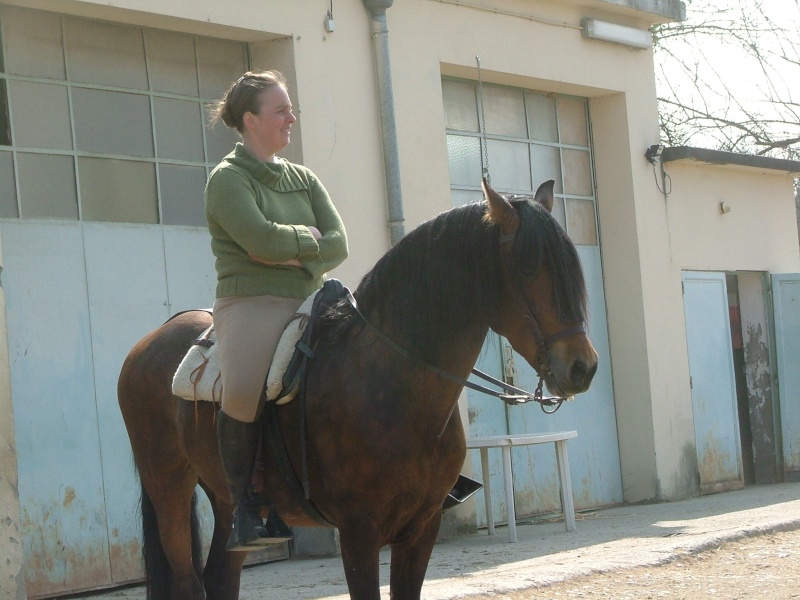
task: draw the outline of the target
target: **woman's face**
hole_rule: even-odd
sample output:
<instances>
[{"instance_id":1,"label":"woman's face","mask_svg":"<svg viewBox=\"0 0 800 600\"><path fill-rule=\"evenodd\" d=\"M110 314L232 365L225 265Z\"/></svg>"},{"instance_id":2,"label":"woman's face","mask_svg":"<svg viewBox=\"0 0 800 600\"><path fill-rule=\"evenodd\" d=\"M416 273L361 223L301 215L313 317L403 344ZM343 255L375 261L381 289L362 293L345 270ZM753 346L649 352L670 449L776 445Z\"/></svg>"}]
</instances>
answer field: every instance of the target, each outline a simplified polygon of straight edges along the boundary
<instances>
[{"instance_id":1,"label":"woman's face","mask_svg":"<svg viewBox=\"0 0 800 600\"><path fill-rule=\"evenodd\" d=\"M257 114L246 113L245 123L248 133L253 136L260 147L272 154L276 153L284 149L290 142L290 129L296 118L292 111L292 105L287 91L282 85L273 85L259 93L260 109Z\"/></svg>"}]
</instances>

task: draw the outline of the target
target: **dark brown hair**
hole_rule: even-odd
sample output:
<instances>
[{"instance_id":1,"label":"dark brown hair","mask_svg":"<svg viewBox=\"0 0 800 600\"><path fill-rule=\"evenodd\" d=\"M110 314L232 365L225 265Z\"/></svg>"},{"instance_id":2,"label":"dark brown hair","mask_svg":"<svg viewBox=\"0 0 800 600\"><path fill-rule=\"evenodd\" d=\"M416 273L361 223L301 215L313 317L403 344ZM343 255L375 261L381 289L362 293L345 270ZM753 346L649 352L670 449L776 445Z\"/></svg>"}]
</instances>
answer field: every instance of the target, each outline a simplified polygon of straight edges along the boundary
<instances>
[{"instance_id":1,"label":"dark brown hair","mask_svg":"<svg viewBox=\"0 0 800 600\"><path fill-rule=\"evenodd\" d=\"M248 71L235 82L231 86L220 100L210 105L211 117L210 124L214 124L220 120L229 127L234 128L241 133L243 129L243 117L246 112L258 113L260 109L259 96L260 92L275 85L287 87L286 79L282 73L276 70L267 71Z\"/></svg>"}]
</instances>

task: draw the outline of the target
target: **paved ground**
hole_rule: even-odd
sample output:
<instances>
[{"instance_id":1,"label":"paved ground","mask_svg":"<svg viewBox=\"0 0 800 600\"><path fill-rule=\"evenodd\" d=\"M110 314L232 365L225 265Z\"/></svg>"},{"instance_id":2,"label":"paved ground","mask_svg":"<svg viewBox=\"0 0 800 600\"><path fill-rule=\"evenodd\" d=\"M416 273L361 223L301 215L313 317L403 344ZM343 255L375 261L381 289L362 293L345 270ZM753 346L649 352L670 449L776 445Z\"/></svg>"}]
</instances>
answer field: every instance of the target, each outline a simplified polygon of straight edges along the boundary
<instances>
[{"instance_id":1,"label":"paved ground","mask_svg":"<svg viewBox=\"0 0 800 600\"><path fill-rule=\"evenodd\" d=\"M487 536L485 531L469 536L443 541L434 550L422 596L427 600L448 600L476 594L502 594L561 581L587 574L668 562L691 553L718 546L724 542L767 533L800 529L800 483L754 486L741 490L670 503L618 507L579 515L576 532L565 533L563 523L519 523L517 544L509 543L505 527L499 527L495 536ZM345 600L347 593L340 559L291 560L248 568L244 573L241 600L330 599ZM91 595L92 600L144 600L144 592L141 586ZM382 582L388 583L388 551L381 555ZM388 599L388 586L384 586L382 595Z\"/></svg>"}]
</instances>

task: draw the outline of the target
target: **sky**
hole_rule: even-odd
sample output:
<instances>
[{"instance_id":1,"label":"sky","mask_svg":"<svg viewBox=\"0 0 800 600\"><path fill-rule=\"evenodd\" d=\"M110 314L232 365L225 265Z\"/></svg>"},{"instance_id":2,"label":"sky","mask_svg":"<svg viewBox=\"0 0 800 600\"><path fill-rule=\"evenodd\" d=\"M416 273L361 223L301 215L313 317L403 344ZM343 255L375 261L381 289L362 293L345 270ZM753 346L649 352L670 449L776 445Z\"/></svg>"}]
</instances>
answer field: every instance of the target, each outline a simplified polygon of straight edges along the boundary
<instances>
[{"instance_id":1,"label":"sky","mask_svg":"<svg viewBox=\"0 0 800 600\"><path fill-rule=\"evenodd\" d=\"M707 105L715 114L724 115L735 121L747 120L745 112L789 121L789 125L773 125L773 135L800 136L800 6L796 0L690 0L687 4L687 20L684 25L704 23L710 27L704 35L688 35L663 40L663 48L656 49L656 67L659 97L677 97L685 104ZM744 17L757 18L755 6L760 5L767 14L783 31L769 31L759 22L753 39L767 59L764 66L737 45L732 32L741 28ZM693 145L715 146L714 136L700 135L692 140ZM778 99L789 106L774 106L768 99ZM693 78L696 64L700 85L696 86Z\"/></svg>"}]
</instances>

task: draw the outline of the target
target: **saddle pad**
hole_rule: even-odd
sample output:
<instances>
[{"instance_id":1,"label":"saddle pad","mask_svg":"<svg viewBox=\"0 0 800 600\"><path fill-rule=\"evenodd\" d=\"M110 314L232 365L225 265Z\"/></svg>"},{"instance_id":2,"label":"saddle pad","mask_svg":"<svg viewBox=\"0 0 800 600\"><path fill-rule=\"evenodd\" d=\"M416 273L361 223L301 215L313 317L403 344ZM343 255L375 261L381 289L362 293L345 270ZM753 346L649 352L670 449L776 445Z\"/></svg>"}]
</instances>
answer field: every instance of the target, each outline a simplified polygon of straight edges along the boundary
<instances>
[{"instance_id":1,"label":"saddle pad","mask_svg":"<svg viewBox=\"0 0 800 600\"><path fill-rule=\"evenodd\" d=\"M221 402L222 386L215 332L212 326L196 339L208 341L203 344L193 344L181 362L173 378L172 393L187 400ZM304 333L317 291L305 300L287 325L278 343L267 377L267 400L273 400L279 396L283 390L282 379L294 353L296 343ZM285 404L292 400L296 394L296 388L282 396L276 403Z\"/></svg>"},{"instance_id":2,"label":"saddle pad","mask_svg":"<svg viewBox=\"0 0 800 600\"><path fill-rule=\"evenodd\" d=\"M187 400L221 402L222 386L215 332L212 325L201 334L196 340L207 340L206 345L193 344L179 365L172 382L172 393Z\"/></svg>"},{"instance_id":3,"label":"saddle pad","mask_svg":"<svg viewBox=\"0 0 800 600\"><path fill-rule=\"evenodd\" d=\"M319 290L307 298L287 325L279 341L268 373L266 387L267 400L275 400L283 390L283 378L294 354L296 345L306 328L311 314L314 300ZM279 405L287 403L293 399L297 392L297 387L289 391L275 402Z\"/></svg>"}]
</instances>

